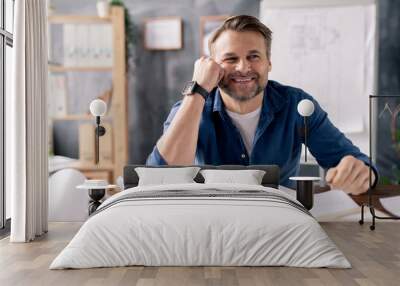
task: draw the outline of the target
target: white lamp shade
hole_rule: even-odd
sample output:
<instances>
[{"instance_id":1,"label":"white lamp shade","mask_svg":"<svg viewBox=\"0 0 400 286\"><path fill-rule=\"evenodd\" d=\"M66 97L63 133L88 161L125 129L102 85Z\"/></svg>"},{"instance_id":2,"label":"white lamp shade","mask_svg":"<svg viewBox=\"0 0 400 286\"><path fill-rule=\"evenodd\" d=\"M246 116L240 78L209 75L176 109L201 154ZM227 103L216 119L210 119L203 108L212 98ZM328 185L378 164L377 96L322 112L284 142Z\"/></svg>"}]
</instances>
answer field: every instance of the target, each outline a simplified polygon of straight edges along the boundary
<instances>
[{"instance_id":1,"label":"white lamp shade","mask_svg":"<svg viewBox=\"0 0 400 286\"><path fill-rule=\"evenodd\" d=\"M297 107L297 109L300 115L305 116L310 116L313 114L314 110L314 104L311 100L305 99L300 101Z\"/></svg>"},{"instance_id":2,"label":"white lamp shade","mask_svg":"<svg viewBox=\"0 0 400 286\"><path fill-rule=\"evenodd\" d=\"M104 101L99 99L96 99L92 101L90 105L90 111L93 116L104 116L107 110L107 105Z\"/></svg>"}]
</instances>

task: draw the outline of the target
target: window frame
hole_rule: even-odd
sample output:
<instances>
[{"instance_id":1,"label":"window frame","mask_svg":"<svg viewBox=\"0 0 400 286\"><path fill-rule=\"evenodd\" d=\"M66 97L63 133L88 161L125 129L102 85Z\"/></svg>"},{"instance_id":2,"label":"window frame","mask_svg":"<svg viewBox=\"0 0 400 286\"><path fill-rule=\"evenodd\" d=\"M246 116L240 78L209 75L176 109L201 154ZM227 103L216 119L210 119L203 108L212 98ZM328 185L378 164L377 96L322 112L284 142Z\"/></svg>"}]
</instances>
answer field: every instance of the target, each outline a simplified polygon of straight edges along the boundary
<instances>
[{"instance_id":1,"label":"window frame","mask_svg":"<svg viewBox=\"0 0 400 286\"><path fill-rule=\"evenodd\" d=\"M0 0L1 9L0 34L0 64L1 62L0 71L0 139L0 237L6 235L10 230L10 219L7 220L6 215L6 203L5 172L5 130L6 126L5 121L5 100L6 84L5 80L6 66L6 46L13 48L13 34L7 31L6 32L6 13L5 0ZM12 12L14 14L15 0L11 0L13 7ZM15 17L12 14L11 17ZM7 15L9 17L11 15Z\"/></svg>"}]
</instances>

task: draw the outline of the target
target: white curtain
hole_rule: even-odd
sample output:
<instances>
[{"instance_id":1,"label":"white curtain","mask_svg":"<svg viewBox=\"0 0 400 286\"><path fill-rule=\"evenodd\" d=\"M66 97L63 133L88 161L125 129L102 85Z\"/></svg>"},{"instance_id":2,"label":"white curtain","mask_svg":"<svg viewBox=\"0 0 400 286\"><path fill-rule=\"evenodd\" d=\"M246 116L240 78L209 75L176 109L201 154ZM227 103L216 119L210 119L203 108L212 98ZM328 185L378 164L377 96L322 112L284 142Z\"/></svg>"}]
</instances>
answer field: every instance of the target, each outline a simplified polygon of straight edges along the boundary
<instances>
[{"instance_id":1,"label":"white curtain","mask_svg":"<svg viewBox=\"0 0 400 286\"><path fill-rule=\"evenodd\" d=\"M28 242L48 231L47 219L48 213L48 181L47 108L47 29L46 0L17 0L15 4L13 62L12 89L11 96L6 99L6 187L11 189L11 231L10 242Z\"/></svg>"}]
</instances>

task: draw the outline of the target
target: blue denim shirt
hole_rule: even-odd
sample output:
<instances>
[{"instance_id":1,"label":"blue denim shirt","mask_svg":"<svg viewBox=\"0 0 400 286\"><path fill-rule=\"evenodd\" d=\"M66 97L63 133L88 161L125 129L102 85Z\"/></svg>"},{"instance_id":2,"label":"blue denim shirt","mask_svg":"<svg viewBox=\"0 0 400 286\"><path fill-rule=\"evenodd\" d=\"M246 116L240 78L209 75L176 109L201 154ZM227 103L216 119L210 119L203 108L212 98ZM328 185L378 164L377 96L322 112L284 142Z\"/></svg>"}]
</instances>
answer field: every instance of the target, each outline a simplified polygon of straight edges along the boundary
<instances>
[{"instance_id":1,"label":"blue denim shirt","mask_svg":"<svg viewBox=\"0 0 400 286\"><path fill-rule=\"evenodd\" d=\"M312 97L300 89L282 85L275 81L269 80L265 90L259 122L256 131L251 154L247 153L243 140L238 130L234 125L226 111L218 89L214 89L207 99L203 110L199 128L199 133L195 160L195 164L223 165L227 164L242 165L275 164L279 165L281 172L280 184L289 187L294 187L294 183L288 179L289 177L298 175L302 143L304 143L304 119L297 111L297 104L304 99L309 99L313 101L315 106L315 111L308 119L308 130L307 143L310 151L320 165L326 169L336 166L345 155L352 155L369 165L369 158L364 154L331 123L326 113ZM146 164L151 165L165 165L167 164L155 146L153 152L149 155ZM164 125L164 132L166 131L179 108L182 101L178 101L173 107Z\"/></svg>"}]
</instances>

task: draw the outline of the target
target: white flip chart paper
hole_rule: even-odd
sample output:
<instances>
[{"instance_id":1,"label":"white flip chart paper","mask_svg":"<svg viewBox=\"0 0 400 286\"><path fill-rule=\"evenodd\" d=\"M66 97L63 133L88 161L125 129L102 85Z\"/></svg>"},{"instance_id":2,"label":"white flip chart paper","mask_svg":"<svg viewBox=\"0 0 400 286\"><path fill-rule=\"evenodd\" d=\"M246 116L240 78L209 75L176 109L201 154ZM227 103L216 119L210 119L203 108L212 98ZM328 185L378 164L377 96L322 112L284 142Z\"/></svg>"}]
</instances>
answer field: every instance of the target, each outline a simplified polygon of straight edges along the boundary
<instances>
[{"instance_id":1,"label":"white flip chart paper","mask_svg":"<svg viewBox=\"0 0 400 286\"><path fill-rule=\"evenodd\" d=\"M268 1L261 1L260 20L273 31L272 51L271 55L272 67L270 79L289 85L301 88L314 97L328 114L329 118L343 133L358 133L363 131L368 119L368 95L373 92L374 80L375 20L375 5L335 6L288 8L267 7Z\"/></svg>"}]
</instances>

